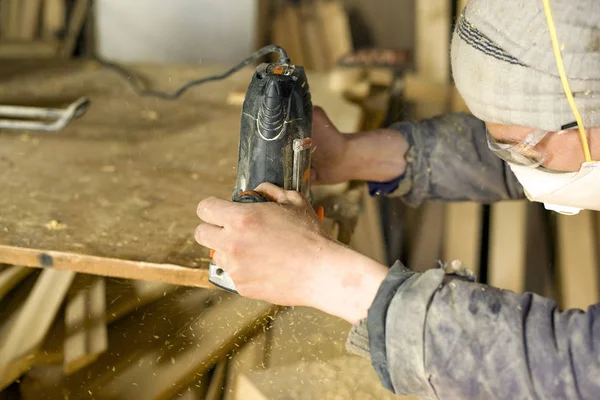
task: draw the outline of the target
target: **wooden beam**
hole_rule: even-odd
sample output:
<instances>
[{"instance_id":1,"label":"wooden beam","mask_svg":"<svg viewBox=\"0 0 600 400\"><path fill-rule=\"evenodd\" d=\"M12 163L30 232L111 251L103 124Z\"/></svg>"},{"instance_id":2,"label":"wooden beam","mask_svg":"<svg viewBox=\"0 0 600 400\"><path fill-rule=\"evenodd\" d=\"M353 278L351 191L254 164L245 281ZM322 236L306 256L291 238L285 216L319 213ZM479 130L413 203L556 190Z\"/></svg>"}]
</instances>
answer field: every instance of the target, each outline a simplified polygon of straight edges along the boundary
<instances>
[{"instance_id":1,"label":"wooden beam","mask_svg":"<svg viewBox=\"0 0 600 400\"><path fill-rule=\"evenodd\" d=\"M49 269L42 272L32 291L16 317L11 323L8 334L0 345L3 350L0 354L0 390L6 387L16 379L31 366L35 353L42 343L62 303L75 274L71 271L60 271Z\"/></svg>"},{"instance_id":2,"label":"wooden beam","mask_svg":"<svg viewBox=\"0 0 600 400\"><path fill-rule=\"evenodd\" d=\"M244 395L238 386L238 381L240 377L252 371L261 370L266 367L266 360L268 350L269 352L270 343L266 332L258 332L248 341L242 344L241 347L234 352L228 365L225 389L223 396L223 400L234 400L237 396Z\"/></svg>"},{"instance_id":3,"label":"wooden beam","mask_svg":"<svg viewBox=\"0 0 600 400\"><path fill-rule=\"evenodd\" d=\"M59 36L65 31L66 19L65 0L43 0L42 30L42 38L49 40L54 40L59 39Z\"/></svg>"},{"instance_id":4,"label":"wooden beam","mask_svg":"<svg viewBox=\"0 0 600 400\"><path fill-rule=\"evenodd\" d=\"M70 58L74 53L78 36L82 31L91 4L91 0L76 0L69 17L66 35L63 41L62 47L60 50L59 55L63 58Z\"/></svg>"},{"instance_id":5,"label":"wooden beam","mask_svg":"<svg viewBox=\"0 0 600 400\"><path fill-rule=\"evenodd\" d=\"M416 1L416 65L418 74L430 80L435 83L448 85L450 76L450 56L449 51L450 37L451 5L449 0ZM434 116L442 113L448 109L449 103L445 105L417 105L417 118L425 118Z\"/></svg>"},{"instance_id":6,"label":"wooden beam","mask_svg":"<svg viewBox=\"0 0 600 400\"><path fill-rule=\"evenodd\" d=\"M423 204L420 208L418 214L414 232L414 237L410 238L410 253L407 267L418 272L423 272L436 266L438 261L442 255L442 250L446 204L440 202L432 201Z\"/></svg>"},{"instance_id":7,"label":"wooden beam","mask_svg":"<svg viewBox=\"0 0 600 400\"><path fill-rule=\"evenodd\" d=\"M3 261L11 264L24 265L37 268L44 268L43 263L51 263L52 270L64 270L87 274L116 278L133 279L161 282L177 285L208 288L215 288L208 281L208 258L206 261L206 268L192 268L166 264L158 264L146 262L139 262L120 259L116 259L51 251L39 251L18 247L0 245L0 251Z\"/></svg>"},{"instance_id":8,"label":"wooden beam","mask_svg":"<svg viewBox=\"0 0 600 400\"><path fill-rule=\"evenodd\" d=\"M31 59L44 58L42 59L53 58L56 56L59 45L59 41L45 41L37 40L29 41L17 40L15 41L0 41L0 59Z\"/></svg>"},{"instance_id":9,"label":"wooden beam","mask_svg":"<svg viewBox=\"0 0 600 400\"><path fill-rule=\"evenodd\" d=\"M37 35L40 23L41 9L41 0L20 0L21 4L21 16L20 23L19 38L25 40L33 40Z\"/></svg>"},{"instance_id":10,"label":"wooden beam","mask_svg":"<svg viewBox=\"0 0 600 400\"><path fill-rule=\"evenodd\" d=\"M525 283L526 255L527 240L526 239L527 203L524 199L514 201L505 201L493 204L491 210L490 247L488 265L488 284L499 288L511 290L517 293L523 292Z\"/></svg>"},{"instance_id":11,"label":"wooden beam","mask_svg":"<svg viewBox=\"0 0 600 400\"><path fill-rule=\"evenodd\" d=\"M66 335L64 345L64 365L65 374L69 375L95 361L102 353L108 349L107 332L105 321L106 299L106 292L105 279L101 277L94 277L88 280L90 284L73 295L67 302L65 314Z\"/></svg>"},{"instance_id":12,"label":"wooden beam","mask_svg":"<svg viewBox=\"0 0 600 400\"><path fill-rule=\"evenodd\" d=\"M223 397L225 381L227 369L227 358L223 358L218 361L213 370L209 386L206 394L204 400L221 400Z\"/></svg>"},{"instance_id":13,"label":"wooden beam","mask_svg":"<svg viewBox=\"0 0 600 400\"><path fill-rule=\"evenodd\" d=\"M21 266L10 266L0 272L0 301L16 286L26 277L34 271L32 269Z\"/></svg>"},{"instance_id":14,"label":"wooden beam","mask_svg":"<svg viewBox=\"0 0 600 400\"><path fill-rule=\"evenodd\" d=\"M18 39L19 37L21 2L20 0L2 0L0 3L0 11L2 20L0 26L3 39Z\"/></svg>"},{"instance_id":15,"label":"wooden beam","mask_svg":"<svg viewBox=\"0 0 600 400\"><path fill-rule=\"evenodd\" d=\"M584 210L574 216L557 215L558 243L557 242L561 306L566 309L575 308L584 309L599 302L598 283L598 268L597 247L598 243L594 230L594 213L588 210Z\"/></svg>"},{"instance_id":16,"label":"wooden beam","mask_svg":"<svg viewBox=\"0 0 600 400\"><path fill-rule=\"evenodd\" d=\"M482 222L482 205L471 202L460 202L458 203L452 203L447 205L445 213L443 253L443 262L449 262L460 259L476 276L479 276L480 263Z\"/></svg>"}]
</instances>

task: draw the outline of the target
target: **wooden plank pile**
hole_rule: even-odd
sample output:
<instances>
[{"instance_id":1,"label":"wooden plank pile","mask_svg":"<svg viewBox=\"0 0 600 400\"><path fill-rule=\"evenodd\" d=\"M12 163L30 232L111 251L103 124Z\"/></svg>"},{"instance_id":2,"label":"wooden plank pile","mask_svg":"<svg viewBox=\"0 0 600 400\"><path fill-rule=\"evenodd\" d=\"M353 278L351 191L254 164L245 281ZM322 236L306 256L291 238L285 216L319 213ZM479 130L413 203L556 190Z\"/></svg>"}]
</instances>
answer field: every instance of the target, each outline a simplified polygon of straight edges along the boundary
<instances>
[{"instance_id":1,"label":"wooden plank pile","mask_svg":"<svg viewBox=\"0 0 600 400\"><path fill-rule=\"evenodd\" d=\"M77 41L88 18L92 0L1 0L0 5L0 59L31 58L37 59L44 58L70 58L74 53Z\"/></svg>"}]
</instances>

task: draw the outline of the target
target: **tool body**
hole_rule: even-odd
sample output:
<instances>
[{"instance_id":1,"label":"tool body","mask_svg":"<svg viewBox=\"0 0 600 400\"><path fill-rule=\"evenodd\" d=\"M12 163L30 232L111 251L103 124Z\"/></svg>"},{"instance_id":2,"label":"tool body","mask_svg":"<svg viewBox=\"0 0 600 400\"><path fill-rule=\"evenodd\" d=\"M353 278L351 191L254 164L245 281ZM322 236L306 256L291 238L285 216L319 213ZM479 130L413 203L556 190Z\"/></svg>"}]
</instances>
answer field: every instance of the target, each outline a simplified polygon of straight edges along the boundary
<instances>
[{"instance_id":1,"label":"tool body","mask_svg":"<svg viewBox=\"0 0 600 400\"><path fill-rule=\"evenodd\" d=\"M261 183L269 182L285 189L298 191L310 200L310 175L312 136L312 100L306 75L303 67L290 64L288 59L281 58L277 63L262 63L256 69L248 88L242 109L239 147L237 179L232 198L233 202L254 203L269 201L266 197L253 190ZM220 288L237 293L234 283L227 273L212 261L209 267L209 281Z\"/></svg>"}]
</instances>

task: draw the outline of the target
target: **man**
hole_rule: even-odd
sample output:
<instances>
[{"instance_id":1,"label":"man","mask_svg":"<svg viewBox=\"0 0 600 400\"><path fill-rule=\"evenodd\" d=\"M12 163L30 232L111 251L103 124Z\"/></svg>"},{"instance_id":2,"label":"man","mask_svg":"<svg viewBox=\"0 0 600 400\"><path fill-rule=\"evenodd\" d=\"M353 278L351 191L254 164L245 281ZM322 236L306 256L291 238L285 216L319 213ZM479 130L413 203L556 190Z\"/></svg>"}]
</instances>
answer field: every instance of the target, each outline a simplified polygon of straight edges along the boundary
<instances>
[{"instance_id":1,"label":"man","mask_svg":"<svg viewBox=\"0 0 600 400\"><path fill-rule=\"evenodd\" d=\"M212 198L201 202L197 211L204 223L197 228L196 241L216 250L216 262L228 272L242 295L284 305L306 305L343 318L354 324L348 342L349 349L370 358L383 384L396 394L414 394L425 399L503 398L508 399L600 399L600 304L586 310L559 310L552 300L528 293L517 294L469 281L465 279L455 279L443 268L415 274L398 262L389 269L328 238L303 196L264 183L258 188L277 202L265 204L236 204ZM401 122L387 129L342 136L319 108L314 111L314 166L318 182L333 183L353 179L369 180L373 191L402 196L407 203L415 206L430 198L451 201L470 200L484 203L527 197L559 212L573 213L582 208L600 210L600 164L590 160L600 159L600 48L600 2L593 0L552 0L553 20L542 1L471 0L456 26L451 51L453 74L458 88L474 116L452 114L424 121Z\"/></svg>"}]
</instances>

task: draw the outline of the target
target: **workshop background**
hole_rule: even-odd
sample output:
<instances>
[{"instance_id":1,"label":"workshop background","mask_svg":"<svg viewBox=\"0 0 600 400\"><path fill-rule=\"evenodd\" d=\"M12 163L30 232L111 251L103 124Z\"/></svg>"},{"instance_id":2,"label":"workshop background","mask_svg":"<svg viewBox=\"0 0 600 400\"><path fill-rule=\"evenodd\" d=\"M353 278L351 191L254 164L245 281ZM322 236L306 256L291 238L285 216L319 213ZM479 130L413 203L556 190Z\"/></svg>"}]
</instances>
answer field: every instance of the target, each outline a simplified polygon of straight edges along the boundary
<instances>
[{"instance_id":1,"label":"workshop background","mask_svg":"<svg viewBox=\"0 0 600 400\"><path fill-rule=\"evenodd\" d=\"M380 127L401 119L430 117L446 112L469 112L452 84L449 61L449 42L454 21L467 1L435 0L270 0L0 0L0 105L65 107L80 95L90 96L89 110L59 132L0 130L0 399L225 399L229 400L304 399L393 399L381 386L368 361L344 352L348 323L310 308L277 307L212 290L205 281L190 288L153 280L142 267L162 264L198 270L205 268L208 249L198 250L192 239L195 203L207 195L227 196L234 183L240 109L249 75L247 71L222 82L195 88L177 101L142 99L129 86L133 77L106 66L106 60L121 64L152 87L172 90L187 81L225 70L271 42L285 48L295 64L306 66L315 104L322 105L345 133ZM598 302L598 212L584 211L575 216L556 215L524 200L491 204L429 202L411 209L397 199L370 198L361 182L314 189L326 206L326 222L339 239L382 263L391 264L397 259L419 272L457 258L476 271L480 281L519 292L530 291L555 298L563 308L587 306ZM98 276L103 270L128 279Z\"/></svg>"}]
</instances>

